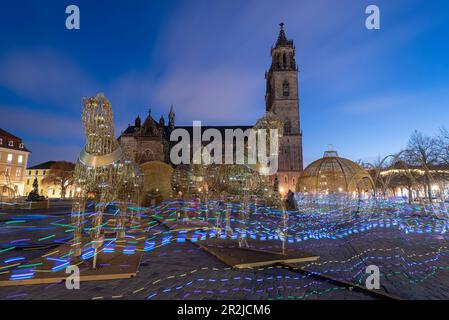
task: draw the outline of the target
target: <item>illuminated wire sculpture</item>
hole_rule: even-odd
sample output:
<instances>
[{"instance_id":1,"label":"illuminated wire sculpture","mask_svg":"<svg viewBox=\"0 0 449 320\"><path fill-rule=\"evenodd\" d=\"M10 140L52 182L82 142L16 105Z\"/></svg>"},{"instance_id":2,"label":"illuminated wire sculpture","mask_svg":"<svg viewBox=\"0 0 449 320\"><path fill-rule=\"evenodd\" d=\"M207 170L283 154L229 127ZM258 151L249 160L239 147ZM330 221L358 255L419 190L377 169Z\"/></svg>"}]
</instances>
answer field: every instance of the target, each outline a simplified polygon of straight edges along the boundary
<instances>
[{"instance_id":1,"label":"illuminated wire sculpture","mask_svg":"<svg viewBox=\"0 0 449 320\"><path fill-rule=\"evenodd\" d=\"M0 179L3 175L4 177L5 182L4 184L0 186L0 200L1 202L5 200L4 198L4 194L6 194L6 197L5 197L8 202L13 202L17 201L17 197L18 197L17 193L17 189L11 181L10 176L8 171L3 171L1 172L0 173Z\"/></svg>"},{"instance_id":2,"label":"illuminated wire sculpture","mask_svg":"<svg viewBox=\"0 0 449 320\"><path fill-rule=\"evenodd\" d=\"M105 211L109 204L116 204L118 209L115 215L115 229L117 239L123 238L125 234L125 226L128 221L133 219L133 215L127 216L129 206L133 203L139 204L140 190L143 179L139 169L121 149L114 135L113 113L110 103L106 97L101 93L94 97L83 99L82 121L86 136L86 144L79 156L75 169L75 195L72 210L72 223L74 227L74 236L72 246L72 253L76 258L82 254L83 247L84 225L86 217L85 211L87 202L90 198L95 203L94 211L91 215L91 227L85 229L89 231L88 237L94 250L93 268L96 268L97 254L104 242L103 221Z\"/></svg>"},{"instance_id":3,"label":"illuminated wire sculpture","mask_svg":"<svg viewBox=\"0 0 449 320\"><path fill-rule=\"evenodd\" d=\"M369 173L362 167L356 163L344 158L339 157L336 151L325 151L323 158L317 160L309 165L300 176L298 180L298 185L297 189L302 193L307 194L325 195L332 194L342 194L358 196L365 195L370 195L374 189L374 183Z\"/></svg>"}]
</instances>

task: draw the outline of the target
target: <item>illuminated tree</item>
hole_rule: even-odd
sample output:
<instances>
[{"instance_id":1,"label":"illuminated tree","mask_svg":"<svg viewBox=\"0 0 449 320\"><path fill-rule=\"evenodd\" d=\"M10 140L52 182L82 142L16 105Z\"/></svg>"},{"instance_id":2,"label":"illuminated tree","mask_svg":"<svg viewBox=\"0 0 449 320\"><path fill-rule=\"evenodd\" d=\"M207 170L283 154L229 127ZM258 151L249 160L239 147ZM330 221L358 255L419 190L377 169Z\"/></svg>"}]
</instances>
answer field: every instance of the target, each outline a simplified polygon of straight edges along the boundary
<instances>
[{"instance_id":1,"label":"illuminated tree","mask_svg":"<svg viewBox=\"0 0 449 320\"><path fill-rule=\"evenodd\" d=\"M48 176L44 177L42 181L43 184L51 185L55 185L61 188L61 198L65 198L67 188L72 185L73 185L74 181L74 172L75 164L65 161L59 161L51 165Z\"/></svg>"}]
</instances>

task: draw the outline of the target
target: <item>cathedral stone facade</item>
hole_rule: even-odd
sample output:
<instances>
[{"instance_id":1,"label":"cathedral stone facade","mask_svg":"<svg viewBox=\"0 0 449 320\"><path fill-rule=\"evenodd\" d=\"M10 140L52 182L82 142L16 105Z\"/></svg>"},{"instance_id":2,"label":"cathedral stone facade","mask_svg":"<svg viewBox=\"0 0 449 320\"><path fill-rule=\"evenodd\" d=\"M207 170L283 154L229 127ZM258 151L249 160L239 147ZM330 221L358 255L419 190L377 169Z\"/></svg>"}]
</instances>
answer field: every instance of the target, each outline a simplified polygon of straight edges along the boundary
<instances>
[{"instance_id":1,"label":"cathedral stone facade","mask_svg":"<svg viewBox=\"0 0 449 320\"><path fill-rule=\"evenodd\" d=\"M269 70L265 73L266 83L266 112L272 112L284 121L284 135L280 143L278 164L279 168L277 175L279 182L279 191L284 195L290 190L294 192L299 175L303 169L302 138L302 132L300 127L298 81L298 69L295 59L295 48L292 40L287 39L284 29L284 24L280 23L281 29L275 45L271 50L272 61ZM172 105L168 117L168 125L162 116L158 122L152 117L151 110L142 124L140 117L136 118L134 125L129 125L119 138L121 144L125 150L134 155L134 160L140 164L151 161L158 161L170 163L169 155L171 146L170 139L170 132L176 128L182 128L192 132L192 127L175 127L175 113ZM215 128L224 133L224 129L239 129L245 130L253 126L220 126L216 127L202 127L202 131L211 128Z\"/></svg>"},{"instance_id":2,"label":"cathedral stone facade","mask_svg":"<svg viewBox=\"0 0 449 320\"><path fill-rule=\"evenodd\" d=\"M135 162L141 164L151 161L157 161L169 163L170 133L174 128L175 114L172 106L168 117L169 121L168 125L165 125L165 120L162 116L159 121L154 120L151 114L151 110L149 110L148 115L142 125L139 115L135 120L134 126L130 125L124 130L119 138L119 141L125 151L129 154L133 156Z\"/></svg>"},{"instance_id":3,"label":"cathedral stone facade","mask_svg":"<svg viewBox=\"0 0 449 320\"><path fill-rule=\"evenodd\" d=\"M300 173L303 169L302 138L302 133L300 125L298 85L298 69L295 58L295 49L293 41L287 39L284 29L284 24L280 23L281 29L275 47L271 49L272 62L269 71L265 74L266 82L266 111L272 112L284 121L284 135L280 143L278 179L281 193L285 193L289 190L294 191Z\"/></svg>"}]
</instances>

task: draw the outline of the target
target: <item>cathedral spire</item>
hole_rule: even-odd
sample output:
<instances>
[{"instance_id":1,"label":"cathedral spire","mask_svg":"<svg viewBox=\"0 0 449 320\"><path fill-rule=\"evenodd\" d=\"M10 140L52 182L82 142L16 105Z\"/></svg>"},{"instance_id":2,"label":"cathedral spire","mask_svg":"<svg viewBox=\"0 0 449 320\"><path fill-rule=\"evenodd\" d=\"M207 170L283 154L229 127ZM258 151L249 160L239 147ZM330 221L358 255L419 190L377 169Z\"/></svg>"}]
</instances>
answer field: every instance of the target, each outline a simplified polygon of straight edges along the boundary
<instances>
[{"instance_id":1,"label":"cathedral spire","mask_svg":"<svg viewBox=\"0 0 449 320\"><path fill-rule=\"evenodd\" d=\"M276 48L281 47L286 47L284 46L291 47L293 46L293 41L287 39L284 28L285 25L282 21L280 24L280 30L276 44Z\"/></svg>"},{"instance_id":2,"label":"cathedral spire","mask_svg":"<svg viewBox=\"0 0 449 320\"><path fill-rule=\"evenodd\" d=\"M135 120L135 128L140 128L141 126L141 120L140 116L137 116Z\"/></svg>"},{"instance_id":3,"label":"cathedral spire","mask_svg":"<svg viewBox=\"0 0 449 320\"><path fill-rule=\"evenodd\" d=\"M172 130L174 129L175 123L175 116L173 104L172 104L170 108L169 117L168 115L169 123L169 129Z\"/></svg>"}]
</instances>

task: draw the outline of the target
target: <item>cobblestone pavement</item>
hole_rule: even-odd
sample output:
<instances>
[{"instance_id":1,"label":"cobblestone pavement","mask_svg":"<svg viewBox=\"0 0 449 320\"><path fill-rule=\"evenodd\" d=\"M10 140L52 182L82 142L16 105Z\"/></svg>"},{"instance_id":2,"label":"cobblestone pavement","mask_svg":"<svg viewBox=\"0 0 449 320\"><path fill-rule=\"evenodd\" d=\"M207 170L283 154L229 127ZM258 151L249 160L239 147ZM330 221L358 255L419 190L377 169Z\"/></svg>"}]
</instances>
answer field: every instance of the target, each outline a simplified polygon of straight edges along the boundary
<instances>
[{"instance_id":1,"label":"cobblestone pavement","mask_svg":"<svg viewBox=\"0 0 449 320\"><path fill-rule=\"evenodd\" d=\"M275 266L257 269L232 270L214 257L202 251L195 243L173 241L144 253L137 276L131 279L108 281L82 282L80 290L68 290L63 283L56 284L9 287L0 287L0 299L319 299L374 299L366 294L349 290L343 287ZM374 264L380 268L381 276L381 291L406 299L449 299L449 244L447 234L425 233L405 233L399 229L375 227L362 233L355 233L335 239L312 239L288 245L321 256L317 262L300 264L302 268L340 279L364 285L366 276L365 272L366 266ZM20 228L11 228L14 224L5 224L11 217L3 215L0 227L0 243L10 243L15 240L32 238L33 245L49 234L48 227L55 223L67 223L68 217L50 217L39 219L29 219L27 223L32 226L31 231L25 225ZM51 249L34 247L17 249L0 252L0 263L19 255L29 261L46 253ZM166 228L156 223L145 234L157 235L168 234ZM57 227L50 232L57 238L66 236L63 229ZM56 244L44 239L43 245Z\"/></svg>"}]
</instances>

